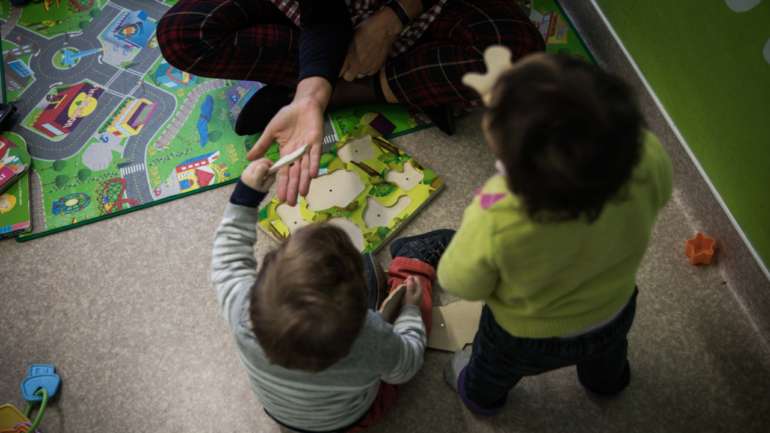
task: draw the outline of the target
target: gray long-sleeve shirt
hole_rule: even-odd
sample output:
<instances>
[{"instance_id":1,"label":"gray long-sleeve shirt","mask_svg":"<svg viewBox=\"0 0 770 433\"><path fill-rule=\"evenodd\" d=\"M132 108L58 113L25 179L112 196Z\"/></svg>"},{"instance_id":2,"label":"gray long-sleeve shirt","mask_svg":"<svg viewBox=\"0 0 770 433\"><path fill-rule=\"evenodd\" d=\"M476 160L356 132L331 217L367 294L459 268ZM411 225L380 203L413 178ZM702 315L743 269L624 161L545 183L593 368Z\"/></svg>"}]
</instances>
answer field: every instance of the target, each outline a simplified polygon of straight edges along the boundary
<instances>
[{"instance_id":1,"label":"gray long-sleeve shirt","mask_svg":"<svg viewBox=\"0 0 770 433\"><path fill-rule=\"evenodd\" d=\"M353 344L349 355L322 372L314 373L287 369L271 363L266 357L252 331L249 315L250 289L257 276L257 263L253 253L256 240L257 206L263 195L251 190L244 196L261 197L257 199L237 200L231 198L215 236L211 276L222 312L233 332L241 360L248 373L253 391L270 415L287 426L313 431L327 431L346 427L354 423L367 412L375 398L381 381L394 384L404 383L412 378L421 367L427 335L417 306L404 306L394 325L385 322L378 313L369 310L362 329ZM240 183L233 194L234 198L247 187Z\"/></svg>"}]
</instances>

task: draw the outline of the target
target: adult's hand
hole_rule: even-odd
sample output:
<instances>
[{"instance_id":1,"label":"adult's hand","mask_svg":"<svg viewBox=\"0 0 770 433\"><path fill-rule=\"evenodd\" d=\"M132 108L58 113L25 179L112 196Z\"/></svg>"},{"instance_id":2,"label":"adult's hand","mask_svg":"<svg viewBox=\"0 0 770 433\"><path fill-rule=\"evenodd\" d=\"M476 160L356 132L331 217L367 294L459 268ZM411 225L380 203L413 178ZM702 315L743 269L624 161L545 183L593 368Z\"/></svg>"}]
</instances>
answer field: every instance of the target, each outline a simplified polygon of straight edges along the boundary
<instances>
[{"instance_id":1,"label":"adult's hand","mask_svg":"<svg viewBox=\"0 0 770 433\"><path fill-rule=\"evenodd\" d=\"M356 29L345 60L340 72L340 76L347 81L352 81L362 76L368 76L377 73L383 66L393 43L398 37L402 29L402 25L395 13L390 8L383 8L360 24Z\"/></svg>"},{"instance_id":2,"label":"adult's hand","mask_svg":"<svg viewBox=\"0 0 770 433\"><path fill-rule=\"evenodd\" d=\"M323 126L323 115L331 95L332 88L329 82L321 77L314 76L302 80L298 85L293 101L276 113L255 145L246 156L251 161L263 156L274 140L279 143L281 155L285 155L305 144L309 144L309 149L299 161L280 169L277 181L277 191L278 199L292 206L296 204L298 193L304 197L308 192L311 179L317 175L322 148Z\"/></svg>"}]
</instances>

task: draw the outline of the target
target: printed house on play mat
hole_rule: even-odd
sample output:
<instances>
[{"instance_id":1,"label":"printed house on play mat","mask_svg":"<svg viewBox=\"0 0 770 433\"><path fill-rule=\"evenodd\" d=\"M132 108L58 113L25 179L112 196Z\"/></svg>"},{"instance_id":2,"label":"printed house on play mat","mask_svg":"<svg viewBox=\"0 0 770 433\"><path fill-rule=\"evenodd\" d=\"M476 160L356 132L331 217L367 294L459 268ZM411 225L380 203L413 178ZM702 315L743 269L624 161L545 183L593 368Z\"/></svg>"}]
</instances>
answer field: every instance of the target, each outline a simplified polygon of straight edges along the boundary
<instances>
[{"instance_id":1,"label":"printed house on play mat","mask_svg":"<svg viewBox=\"0 0 770 433\"><path fill-rule=\"evenodd\" d=\"M292 207L273 199L259 211L259 227L276 240L283 240L302 227L318 222L326 222L336 225L346 231L357 248L363 252L375 252L381 247L442 189L444 182L434 171L421 165L397 146L380 137L357 132L354 136L346 136L322 155L318 177L311 182L307 197L299 199L297 205Z\"/></svg>"},{"instance_id":2,"label":"printed house on play mat","mask_svg":"<svg viewBox=\"0 0 770 433\"><path fill-rule=\"evenodd\" d=\"M208 186L215 182L217 175L214 165L214 162L219 159L220 151L209 153L185 161L179 164L176 168L176 174L181 192L184 192Z\"/></svg>"}]
</instances>

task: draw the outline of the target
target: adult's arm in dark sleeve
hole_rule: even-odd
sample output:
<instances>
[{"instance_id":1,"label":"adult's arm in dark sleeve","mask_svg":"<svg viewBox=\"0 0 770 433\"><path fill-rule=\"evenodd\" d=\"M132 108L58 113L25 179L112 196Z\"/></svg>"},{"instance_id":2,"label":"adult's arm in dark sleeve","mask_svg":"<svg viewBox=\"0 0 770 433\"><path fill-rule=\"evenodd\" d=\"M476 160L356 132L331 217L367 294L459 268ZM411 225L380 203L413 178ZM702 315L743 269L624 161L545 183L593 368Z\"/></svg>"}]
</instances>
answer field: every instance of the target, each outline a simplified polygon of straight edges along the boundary
<instances>
[{"instance_id":1,"label":"adult's arm in dark sleeve","mask_svg":"<svg viewBox=\"0 0 770 433\"><path fill-rule=\"evenodd\" d=\"M325 78L332 86L336 83L340 69L344 61L353 32L350 14L345 0L300 0L301 27L299 49L299 81L312 76L319 76Z\"/></svg>"}]
</instances>

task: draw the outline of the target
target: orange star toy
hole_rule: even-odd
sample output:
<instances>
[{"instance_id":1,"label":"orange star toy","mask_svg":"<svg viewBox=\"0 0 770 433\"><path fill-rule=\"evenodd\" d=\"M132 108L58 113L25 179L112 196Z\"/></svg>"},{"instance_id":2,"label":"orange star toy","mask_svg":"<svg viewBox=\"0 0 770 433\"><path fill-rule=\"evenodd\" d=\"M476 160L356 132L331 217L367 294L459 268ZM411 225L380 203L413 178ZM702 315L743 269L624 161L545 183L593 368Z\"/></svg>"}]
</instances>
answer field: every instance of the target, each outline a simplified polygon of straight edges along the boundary
<instances>
[{"instance_id":1,"label":"orange star toy","mask_svg":"<svg viewBox=\"0 0 770 433\"><path fill-rule=\"evenodd\" d=\"M716 241L712 238L700 232L698 232L694 238L688 239L685 243L686 248L685 252L691 265L707 265L711 263L716 251Z\"/></svg>"}]
</instances>

